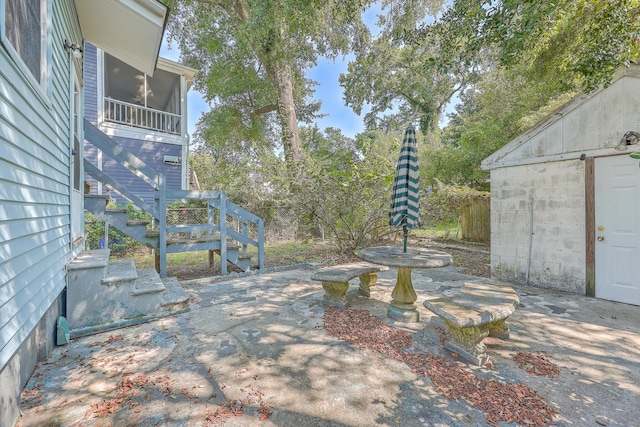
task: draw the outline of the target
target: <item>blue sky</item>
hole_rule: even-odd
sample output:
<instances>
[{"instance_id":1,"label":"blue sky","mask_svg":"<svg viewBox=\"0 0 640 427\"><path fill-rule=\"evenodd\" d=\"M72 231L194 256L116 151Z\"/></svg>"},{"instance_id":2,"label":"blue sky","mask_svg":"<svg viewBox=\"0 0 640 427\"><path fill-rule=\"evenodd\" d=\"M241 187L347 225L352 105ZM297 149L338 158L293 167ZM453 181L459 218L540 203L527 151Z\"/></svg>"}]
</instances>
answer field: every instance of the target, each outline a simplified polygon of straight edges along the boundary
<instances>
[{"instance_id":1,"label":"blue sky","mask_svg":"<svg viewBox=\"0 0 640 427\"><path fill-rule=\"evenodd\" d=\"M343 91L338 82L339 75L347 71L348 58L339 57L335 61L324 58L320 58L317 66L308 71L307 76L320 84L316 88L314 99L322 101L321 113L327 116L316 120L316 124L322 129L329 127L339 128L345 136L353 137L364 130L363 116L368 111L365 109L362 116L358 116L348 107L344 106ZM189 134L193 135L197 123L203 111L207 111L209 107L198 92L192 89L188 95ZM160 51L160 56L175 61L179 61L179 52L175 46L169 46L164 41ZM364 21L375 31L374 24L377 19L377 14L381 13L380 6L376 5L363 14Z\"/></svg>"}]
</instances>

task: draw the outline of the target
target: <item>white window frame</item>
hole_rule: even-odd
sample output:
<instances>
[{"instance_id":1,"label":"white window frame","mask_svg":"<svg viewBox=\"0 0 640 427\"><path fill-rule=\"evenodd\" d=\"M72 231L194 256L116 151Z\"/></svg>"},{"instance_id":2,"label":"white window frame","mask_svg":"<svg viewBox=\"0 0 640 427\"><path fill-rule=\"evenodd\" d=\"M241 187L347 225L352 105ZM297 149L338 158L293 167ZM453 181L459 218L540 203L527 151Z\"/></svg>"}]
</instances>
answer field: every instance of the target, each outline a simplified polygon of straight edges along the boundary
<instances>
[{"instance_id":1,"label":"white window frame","mask_svg":"<svg viewBox=\"0 0 640 427\"><path fill-rule=\"evenodd\" d=\"M9 40L6 35L6 25L5 21L6 17L6 0L0 0L0 42L3 48L7 51L8 55L13 61L19 72L25 76L26 80L35 90L45 103L49 104L50 94L50 89L49 78L51 69L52 59L51 45L49 42L52 31L51 24L52 19L48 19L52 16L52 0L41 0L40 8L41 28L41 38L40 77L38 81Z\"/></svg>"}]
</instances>

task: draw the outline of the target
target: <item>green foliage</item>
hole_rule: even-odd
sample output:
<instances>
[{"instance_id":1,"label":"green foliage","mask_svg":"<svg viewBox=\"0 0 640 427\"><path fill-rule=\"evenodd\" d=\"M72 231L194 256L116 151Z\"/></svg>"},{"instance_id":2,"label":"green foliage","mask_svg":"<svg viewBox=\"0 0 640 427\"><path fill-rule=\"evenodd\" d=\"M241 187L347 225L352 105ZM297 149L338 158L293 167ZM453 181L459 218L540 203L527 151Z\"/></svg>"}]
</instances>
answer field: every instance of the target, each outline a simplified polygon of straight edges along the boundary
<instances>
[{"instance_id":1,"label":"green foliage","mask_svg":"<svg viewBox=\"0 0 640 427\"><path fill-rule=\"evenodd\" d=\"M434 0L383 2L383 9L387 14L379 17L380 33L372 43L360 46L355 52L355 59L348 64L348 73L340 75L340 84L344 87L346 105L351 106L358 115L365 105L371 109L365 116L365 122L368 129L384 129L390 132L394 124L414 120L422 133L426 135L436 129L444 108L456 92L475 79L476 70L463 64L447 72L440 72L429 63L429 59L439 54L437 45L425 46L405 43L399 35L414 28L428 18L428 13L436 14L443 2Z\"/></svg>"},{"instance_id":2,"label":"green foliage","mask_svg":"<svg viewBox=\"0 0 640 427\"><path fill-rule=\"evenodd\" d=\"M398 138L392 139L379 132L370 132L362 135L355 141L341 135L339 131L331 129L323 133L314 128L303 132L305 146L309 148L311 158L303 191L295 196L295 204L300 207L300 214L308 231L326 231L341 252L356 249L376 240L389 231L387 214L390 194L390 185L393 179L397 152Z\"/></svg>"},{"instance_id":3,"label":"green foliage","mask_svg":"<svg viewBox=\"0 0 640 427\"><path fill-rule=\"evenodd\" d=\"M588 91L611 81L615 68L638 59L640 23L637 19L640 0L553 0L546 2L475 0L382 0L383 13L378 22L379 35L372 41L359 16L373 1L357 0L338 2L283 0L248 1L184 0L173 1L169 37L178 42L186 63L200 70L195 84L213 108L200 119L196 140L204 144L191 157L191 167L197 171L204 189L225 191L230 200L267 219L276 204L299 205L307 229L329 231L342 251L354 248L386 232L389 189L404 124L412 119L422 132L419 148L422 187L438 190L426 195L422 206L435 203L425 222L458 221L460 196L446 196L449 187L487 189L487 172L481 169L481 161L583 89ZM312 101L313 83L304 76L322 54L331 57L352 52L355 58L339 81L345 90L345 102L358 113L370 108L365 117L368 131L350 140L336 129L301 128L298 164L306 174L293 182L288 174L291 147L285 143L294 131L282 113L282 106L295 109L299 121L309 123L316 117L319 105ZM460 102L444 130L438 128L444 110L455 96ZM280 91L287 84L293 97L285 102Z\"/></svg>"},{"instance_id":4,"label":"green foliage","mask_svg":"<svg viewBox=\"0 0 640 427\"><path fill-rule=\"evenodd\" d=\"M112 198L108 203L107 207L111 209L126 209L128 219L133 220L144 220L151 221L151 218L149 214L143 211L138 208L132 203L128 202L124 205L122 205Z\"/></svg>"},{"instance_id":5,"label":"green foliage","mask_svg":"<svg viewBox=\"0 0 640 427\"><path fill-rule=\"evenodd\" d=\"M486 189L488 172L481 169L481 161L518 135L534 125L554 110L572 98L574 93L558 94L558 86L542 81L532 81L524 77L521 69L492 68L485 71L476 84L466 90L461 97L455 113L451 114L448 126L443 130L441 146L427 147L426 159L424 163L423 175L427 183L437 179L445 183L467 185L479 189Z\"/></svg>"},{"instance_id":6,"label":"green foliage","mask_svg":"<svg viewBox=\"0 0 640 427\"><path fill-rule=\"evenodd\" d=\"M105 224L103 220L89 213L85 213L85 242L87 249L99 249L101 246L101 241L105 236ZM136 240L126 235L113 227L109 227L108 240L108 244L104 246L107 247L113 252L129 252L134 251L140 248L142 244Z\"/></svg>"},{"instance_id":7,"label":"green foliage","mask_svg":"<svg viewBox=\"0 0 640 427\"><path fill-rule=\"evenodd\" d=\"M176 200L171 204L169 205L169 209L192 208L208 208L208 201L205 199L187 199L185 200Z\"/></svg>"},{"instance_id":8,"label":"green foliage","mask_svg":"<svg viewBox=\"0 0 640 427\"><path fill-rule=\"evenodd\" d=\"M461 217L463 204L467 199L480 197L489 198L489 193L475 190L468 187L451 185L446 185L439 183L439 185L429 192L424 193L421 198L421 219L424 227L437 227L441 224L459 223Z\"/></svg>"},{"instance_id":9,"label":"green foliage","mask_svg":"<svg viewBox=\"0 0 640 427\"><path fill-rule=\"evenodd\" d=\"M375 40L355 51L355 60L349 64L348 73L341 75L340 82L345 89L345 101L359 114L365 105L371 107L365 118L368 129L383 129L409 119L418 120L420 129L427 137L421 169L422 179L429 184L436 180L485 188L488 174L479 167L482 160L574 96L577 90L590 91L611 81L617 68L638 60L640 53L640 22L637 18L640 8L640 0L559 0L536 2L481 0L453 0L439 13L438 2L382 1L384 15L379 18L380 33ZM461 102L442 135L437 127L446 106L456 94Z\"/></svg>"},{"instance_id":10,"label":"green foliage","mask_svg":"<svg viewBox=\"0 0 640 427\"><path fill-rule=\"evenodd\" d=\"M172 10L168 27L168 40L177 42L185 63L199 70L194 84L211 106L211 110L203 114L194 136L195 140L212 148L219 155L232 156L235 152L250 156L253 151L283 151L289 172L298 177L303 158L297 120L308 123L317 116L321 103L312 100L314 83L306 78L306 72L315 65L320 56L332 57L348 53L352 45L357 45L368 39L369 33L360 16L362 9L369 1L352 0L348 2L302 1L297 0L229 1L207 0L170 0L169 5Z\"/></svg>"},{"instance_id":11,"label":"green foliage","mask_svg":"<svg viewBox=\"0 0 640 427\"><path fill-rule=\"evenodd\" d=\"M96 249L100 248L100 242L105 236L105 222L93 214L85 213L85 243L88 249ZM106 246L113 252L129 252L134 251L140 248L142 244L113 227L109 227L108 240ZM130 202L123 206L114 200L111 200L107 207L111 209L126 209L128 219L133 220L150 220L149 215L138 209Z\"/></svg>"},{"instance_id":12,"label":"green foliage","mask_svg":"<svg viewBox=\"0 0 640 427\"><path fill-rule=\"evenodd\" d=\"M228 158L214 156L211 149L201 148L190 155L190 166L198 175L202 190L221 191L225 193L228 200L238 205L260 217L266 222L273 213L274 204L289 204L290 183L287 177L285 164L283 159L276 156L268 150L263 151L251 158L238 154L234 162L230 162Z\"/></svg>"},{"instance_id":13,"label":"green foliage","mask_svg":"<svg viewBox=\"0 0 640 427\"><path fill-rule=\"evenodd\" d=\"M85 227L84 231L85 233L85 244L88 249L96 249L100 248L100 241L105 235L104 221L103 221L94 215L89 213L85 213L85 219L84 217Z\"/></svg>"},{"instance_id":14,"label":"green foliage","mask_svg":"<svg viewBox=\"0 0 640 427\"><path fill-rule=\"evenodd\" d=\"M439 55L432 59L443 71L462 63L474 63L482 60L488 48L496 48L498 62L505 67L519 66L526 67L528 76L534 79L557 81L565 90L582 89L588 92L600 86L609 84L617 68L637 59L640 53L640 21L636 18L640 12L640 0L571 0L533 1L508 0L504 1L486 0L455 0L436 22L422 26L420 31L407 34L405 38L408 42L428 46L439 45Z\"/></svg>"}]
</instances>

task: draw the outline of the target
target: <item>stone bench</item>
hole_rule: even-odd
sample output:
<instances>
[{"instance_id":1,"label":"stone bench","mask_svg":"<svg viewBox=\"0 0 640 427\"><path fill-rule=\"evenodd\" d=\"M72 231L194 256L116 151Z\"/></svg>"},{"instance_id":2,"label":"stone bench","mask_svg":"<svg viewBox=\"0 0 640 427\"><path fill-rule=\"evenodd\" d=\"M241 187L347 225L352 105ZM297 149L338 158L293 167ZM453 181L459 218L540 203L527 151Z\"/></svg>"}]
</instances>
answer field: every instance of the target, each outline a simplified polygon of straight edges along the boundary
<instances>
[{"instance_id":1,"label":"stone bench","mask_svg":"<svg viewBox=\"0 0 640 427\"><path fill-rule=\"evenodd\" d=\"M370 288L377 283L377 272L387 271L389 268L385 266L372 264L364 262L327 267L317 271L311 277L312 280L321 281L325 292L324 299L325 304L343 306L347 303L346 293L348 289L350 280L356 277L360 277L359 290L360 294L367 297L370 297Z\"/></svg>"},{"instance_id":2,"label":"stone bench","mask_svg":"<svg viewBox=\"0 0 640 427\"><path fill-rule=\"evenodd\" d=\"M509 339L509 328L505 321L516 311L519 304L519 298L517 294L511 287L499 285L464 283L460 292L448 297L425 301L424 306L444 320L448 333L444 343L445 348L457 353L465 359L481 366L485 364L489 358L486 352L486 346L481 342L487 335L504 339Z\"/></svg>"}]
</instances>

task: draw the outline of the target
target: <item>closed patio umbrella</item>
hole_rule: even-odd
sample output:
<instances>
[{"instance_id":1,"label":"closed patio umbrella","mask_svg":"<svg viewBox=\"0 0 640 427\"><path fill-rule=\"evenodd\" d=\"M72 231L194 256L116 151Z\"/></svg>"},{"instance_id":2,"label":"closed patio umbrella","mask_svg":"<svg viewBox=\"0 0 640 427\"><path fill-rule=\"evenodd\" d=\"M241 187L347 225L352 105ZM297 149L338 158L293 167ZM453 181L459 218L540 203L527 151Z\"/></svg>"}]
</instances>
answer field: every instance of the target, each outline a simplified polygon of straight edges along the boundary
<instances>
[{"instance_id":1,"label":"closed patio umbrella","mask_svg":"<svg viewBox=\"0 0 640 427\"><path fill-rule=\"evenodd\" d=\"M410 123L406 130L396 168L396 172L394 180L389 215L389 225L396 227L402 226L403 230L404 246L404 252L406 252L407 244L408 230L419 227L420 225L419 208L419 169L415 131L414 126Z\"/></svg>"}]
</instances>

